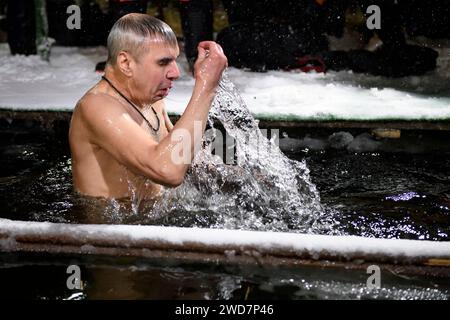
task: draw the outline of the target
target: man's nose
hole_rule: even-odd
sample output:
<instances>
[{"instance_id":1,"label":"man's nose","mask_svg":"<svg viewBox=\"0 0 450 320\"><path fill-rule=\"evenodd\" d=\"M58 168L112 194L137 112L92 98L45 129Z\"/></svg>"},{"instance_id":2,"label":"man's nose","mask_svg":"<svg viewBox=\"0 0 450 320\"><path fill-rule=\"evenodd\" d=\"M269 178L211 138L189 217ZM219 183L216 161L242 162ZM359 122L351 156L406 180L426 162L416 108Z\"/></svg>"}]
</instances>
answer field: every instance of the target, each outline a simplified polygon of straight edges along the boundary
<instances>
[{"instance_id":1,"label":"man's nose","mask_svg":"<svg viewBox=\"0 0 450 320\"><path fill-rule=\"evenodd\" d=\"M171 80L175 80L175 79L179 78L180 74L180 72L177 63L174 61L171 66L167 74L167 78Z\"/></svg>"}]
</instances>

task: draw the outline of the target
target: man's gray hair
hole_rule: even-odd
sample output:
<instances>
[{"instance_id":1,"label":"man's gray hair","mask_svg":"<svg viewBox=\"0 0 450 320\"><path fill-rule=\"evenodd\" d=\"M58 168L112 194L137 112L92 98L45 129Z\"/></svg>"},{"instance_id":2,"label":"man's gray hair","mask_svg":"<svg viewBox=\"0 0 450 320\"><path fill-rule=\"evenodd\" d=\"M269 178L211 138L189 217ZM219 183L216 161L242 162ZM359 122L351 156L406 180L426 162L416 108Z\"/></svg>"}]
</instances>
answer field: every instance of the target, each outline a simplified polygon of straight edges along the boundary
<instances>
[{"instance_id":1,"label":"man's gray hair","mask_svg":"<svg viewBox=\"0 0 450 320\"><path fill-rule=\"evenodd\" d=\"M165 22L146 14L132 13L124 16L116 21L110 32L107 40L108 58L107 62L111 65L115 65L118 54L122 51L128 52L134 59L138 60L142 54L148 50L148 45L147 41L154 39L162 40L170 45L175 46L177 45L177 39L172 29Z\"/></svg>"}]
</instances>

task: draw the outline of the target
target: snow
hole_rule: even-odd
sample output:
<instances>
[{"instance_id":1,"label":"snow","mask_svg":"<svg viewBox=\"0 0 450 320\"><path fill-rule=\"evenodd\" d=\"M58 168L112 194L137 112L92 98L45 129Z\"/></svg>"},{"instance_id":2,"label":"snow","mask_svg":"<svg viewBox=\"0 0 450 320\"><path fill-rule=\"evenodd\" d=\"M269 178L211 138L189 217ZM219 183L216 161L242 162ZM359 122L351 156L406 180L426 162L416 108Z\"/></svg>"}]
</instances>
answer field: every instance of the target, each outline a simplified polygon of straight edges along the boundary
<instances>
[{"instance_id":1,"label":"snow","mask_svg":"<svg viewBox=\"0 0 450 320\"><path fill-rule=\"evenodd\" d=\"M50 64L44 61L37 56L10 56L7 45L3 44L0 47L0 107L25 110L72 110L79 98L94 84L98 81L99 75L94 72L95 63L103 59L104 54L100 48L88 49L56 47L52 53Z\"/></svg>"},{"instance_id":2,"label":"snow","mask_svg":"<svg viewBox=\"0 0 450 320\"><path fill-rule=\"evenodd\" d=\"M14 250L16 243L15 238L19 236L38 237L41 243L44 239L49 239L54 243L56 239L63 237L66 242L68 237L83 243L84 253L87 245L91 252L95 252L95 243L124 247L136 247L148 245L149 241L163 242L165 248L182 246L188 248L195 244L200 244L211 248L219 248L223 250L238 248L251 248L260 252L278 253L283 252L288 252L294 256L307 253L314 257L319 257L327 253L333 256L349 258L364 255L387 257L400 260L450 258L450 242L439 242L414 240L381 239L352 236L335 236L253 231L172 227L154 226L108 225L80 225L43 222L36 222L14 221L6 219L0 219L0 247L4 250Z\"/></svg>"},{"instance_id":3,"label":"snow","mask_svg":"<svg viewBox=\"0 0 450 320\"><path fill-rule=\"evenodd\" d=\"M345 71L322 74L309 74L293 72L275 71L264 73L256 73L232 68L228 70L230 78L236 85L252 113L259 119L298 120L382 120L393 119L416 120L450 120L450 88L449 84L450 50L442 49L439 58L440 68L436 71L421 77L410 77L394 79L357 74ZM19 110L48 110L71 111L80 97L99 80L100 75L94 72L95 64L106 59L106 50L102 47L93 48L53 47L50 63L44 62L36 56L10 56L7 44L0 44L0 108ZM166 99L167 111L172 114L181 114L189 101L194 82L188 70L185 59L182 55L179 59L181 76Z\"/></svg>"}]
</instances>

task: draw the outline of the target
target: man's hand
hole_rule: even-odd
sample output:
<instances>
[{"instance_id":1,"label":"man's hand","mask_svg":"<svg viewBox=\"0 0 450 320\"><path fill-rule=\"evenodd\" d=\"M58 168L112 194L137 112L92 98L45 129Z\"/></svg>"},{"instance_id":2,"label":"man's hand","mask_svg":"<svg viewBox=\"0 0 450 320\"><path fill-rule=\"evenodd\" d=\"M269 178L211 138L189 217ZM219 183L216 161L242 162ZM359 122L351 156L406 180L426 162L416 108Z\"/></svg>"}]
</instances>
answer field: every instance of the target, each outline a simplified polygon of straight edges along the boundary
<instances>
[{"instance_id":1,"label":"man's hand","mask_svg":"<svg viewBox=\"0 0 450 320\"><path fill-rule=\"evenodd\" d=\"M221 47L216 43L212 41L204 41L198 44L198 57L196 62L194 66L194 76L197 82L201 85L203 90L215 90L220 80L222 74L224 70L227 66L227 59Z\"/></svg>"}]
</instances>

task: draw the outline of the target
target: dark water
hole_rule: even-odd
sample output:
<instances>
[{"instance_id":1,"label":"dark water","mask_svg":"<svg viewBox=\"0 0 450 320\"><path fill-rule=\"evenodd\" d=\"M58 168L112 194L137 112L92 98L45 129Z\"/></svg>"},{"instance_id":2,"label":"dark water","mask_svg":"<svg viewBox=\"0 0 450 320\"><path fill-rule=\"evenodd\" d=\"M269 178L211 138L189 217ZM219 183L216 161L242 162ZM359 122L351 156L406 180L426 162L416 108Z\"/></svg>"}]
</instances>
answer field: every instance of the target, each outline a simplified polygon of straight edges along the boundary
<instances>
[{"instance_id":1,"label":"dark water","mask_svg":"<svg viewBox=\"0 0 450 320\"><path fill-rule=\"evenodd\" d=\"M2 264L0 275L2 282L1 298L52 299L182 299L200 299L204 300L229 299L249 300L272 299L314 300L319 299L376 299L441 300L450 298L450 280L437 277L413 276L398 275L394 270L381 269L381 287L370 289L366 286L368 275L365 269L355 270L343 268L323 268L303 266L290 267L244 266L217 264L185 263L168 259L160 260L146 260L116 257L112 258L98 257L73 257L61 255L29 254L1 254ZM67 289L66 282L68 277L67 268L72 264L80 267L80 275L83 285L82 289Z\"/></svg>"},{"instance_id":2,"label":"dark water","mask_svg":"<svg viewBox=\"0 0 450 320\"><path fill-rule=\"evenodd\" d=\"M323 205L335 211L336 229L342 234L357 235L370 237L448 241L450 233L450 153L443 151L432 151L425 153L389 152L353 152L328 148L321 150L313 150L305 148L286 152L289 157L300 160L305 159L310 172L312 182L316 184ZM214 217L206 218L212 212L201 212L197 214L178 212L171 216L152 220L139 212L133 212L129 204L83 198L73 192L71 181L70 156L66 143L51 139L46 143L36 142L30 137L25 141L17 143L21 139L20 134L3 142L0 151L1 155L0 172L0 217L19 220L45 221L75 223L85 222L104 223L140 223L208 227L209 221L214 221ZM337 230L330 230L329 235Z\"/></svg>"},{"instance_id":3,"label":"dark water","mask_svg":"<svg viewBox=\"0 0 450 320\"><path fill-rule=\"evenodd\" d=\"M450 158L444 154L417 154L413 155L403 154L386 154L374 153L350 154L343 155L324 152L320 155L314 155L309 158L313 180L318 186L322 197L322 201L339 212L340 229L345 233L370 237L385 238L418 239L449 241L450 229Z\"/></svg>"},{"instance_id":4,"label":"dark water","mask_svg":"<svg viewBox=\"0 0 450 320\"><path fill-rule=\"evenodd\" d=\"M286 268L180 264L168 261L124 261L117 259L10 254L2 253L1 257L0 278L3 284L2 295L43 299L129 298L206 299L280 299L448 299L450 286L447 279L399 276L392 272L383 272L383 288L370 291L366 286L367 273L363 270L325 269L308 267ZM450 152L440 147L446 144L449 135L429 132L428 140L440 142L437 148L425 150L388 149L357 152L343 149L305 147L295 149L283 148L291 159L305 159L313 182L319 190L322 204L336 212L336 227L341 234L359 235L368 237L448 241L450 232ZM90 200L76 195L71 187L70 157L66 139L18 129L12 131L4 130L0 152L0 216L8 219L76 223L91 221L98 223L139 223L143 221L139 212L125 212L126 204L118 211L111 210L117 203ZM84 290L73 291L66 288L66 267L71 264L81 265ZM175 217L158 221L166 225L200 226L199 220L182 218L183 212ZM304 141L304 136L299 136L299 141ZM108 214L98 215L99 210Z\"/></svg>"}]
</instances>

